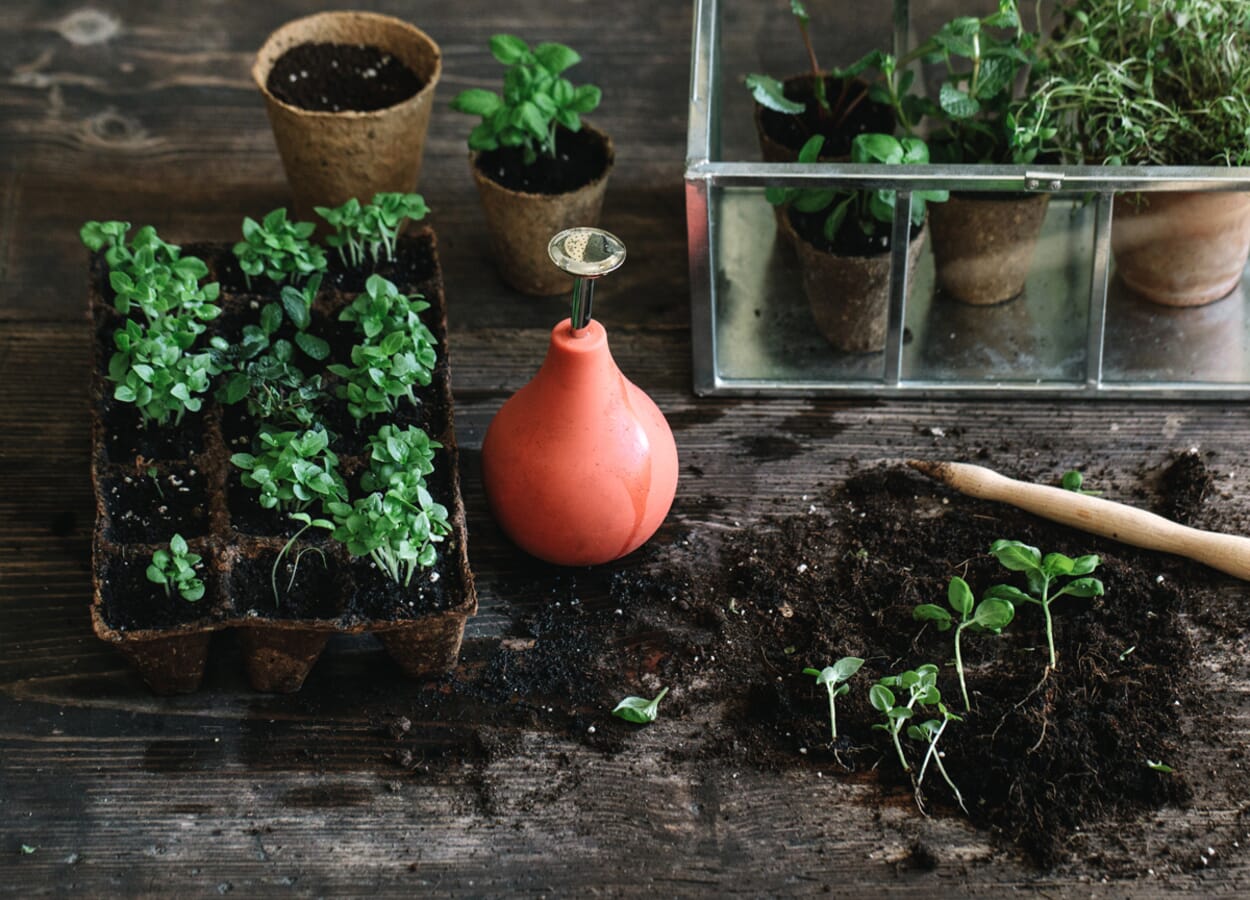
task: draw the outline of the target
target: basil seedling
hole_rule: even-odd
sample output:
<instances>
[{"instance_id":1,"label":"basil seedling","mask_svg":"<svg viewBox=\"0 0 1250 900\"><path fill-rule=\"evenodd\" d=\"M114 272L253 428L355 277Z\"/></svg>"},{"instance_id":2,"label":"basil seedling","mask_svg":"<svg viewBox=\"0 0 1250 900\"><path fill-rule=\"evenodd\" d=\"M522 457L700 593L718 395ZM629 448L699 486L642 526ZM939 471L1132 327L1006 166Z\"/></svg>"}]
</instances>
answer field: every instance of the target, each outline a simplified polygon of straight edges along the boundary
<instances>
[{"instance_id":1,"label":"basil seedling","mask_svg":"<svg viewBox=\"0 0 1250 900\"><path fill-rule=\"evenodd\" d=\"M1100 563L1098 555L1086 555L1074 559L1058 553L1042 554L1038 549L1021 542L999 539L991 545L990 552L1007 570L1025 573L1029 589L1029 594L1009 585L997 585L987 590L986 595L1004 599L1014 604L1029 603L1040 605L1043 611L1049 655L1048 671L1057 665L1050 605L1057 598L1064 595L1085 598L1103 595L1106 589L1098 578L1083 577L1094 571ZM1072 579L1059 590L1052 592L1059 578Z\"/></svg>"},{"instance_id":2,"label":"basil seedling","mask_svg":"<svg viewBox=\"0 0 1250 900\"><path fill-rule=\"evenodd\" d=\"M831 740L837 741L836 714L836 697L849 692L849 685L845 683L857 672L864 663L864 659L853 657L845 657L838 660L832 665L819 670L812 668L803 668L803 674L814 676L818 685L822 685L827 689L829 703L831 734Z\"/></svg>"},{"instance_id":3,"label":"basil seedling","mask_svg":"<svg viewBox=\"0 0 1250 900\"><path fill-rule=\"evenodd\" d=\"M252 278L263 274L276 283L288 282L296 284L327 267L324 251L310 240L316 226L310 222L290 222L285 207L272 210L259 224L249 216L244 218L242 228L243 240L234 245L233 250L250 289Z\"/></svg>"},{"instance_id":4,"label":"basil seedling","mask_svg":"<svg viewBox=\"0 0 1250 900\"><path fill-rule=\"evenodd\" d=\"M889 733L904 771L911 771L903 750L898 736L905 723L912 718L916 704L935 707L942 698L936 684L938 669L934 664L923 664L916 669L906 671L896 676L887 676L870 688L869 697L871 705L885 716L886 722L873 725L874 729L884 730ZM905 688L908 692L908 701L905 705L899 704L892 688Z\"/></svg>"},{"instance_id":5,"label":"basil seedling","mask_svg":"<svg viewBox=\"0 0 1250 900\"><path fill-rule=\"evenodd\" d=\"M371 203L363 205L354 197L337 208L315 207L315 212L335 228L335 234L326 238L327 245L337 249L344 264L357 269L362 268L367 256L380 263L384 252L386 260L393 260L399 233L408 218L418 222L427 215L428 209L422 196L414 193L377 193Z\"/></svg>"},{"instance_id":6,"label":"basil seedling","mask_svg":"<svg viewBox=\"0 0 1250 900\"><path fill-rule=\"evenodd\" d=\"M171 588L176 589L183 599L192 602L200 600L205 592L205 584L196 575L196 568L201 566L202 556L190 552L186 540L179 534L175 534L171 539L168 549L159 549L154 552L150 565L146 568L146 577L151 582L162 586L167 597L172 597Z\"/></svg>"},{"instance_id":7,"label":"basil seedling","mask_svg":"<svg viewBox=\"0 0 1250 900\"><path fill-rule=\"evenodd\" d=\"M974 608L972 591L963 577L955 576L950 581L948 587L948 602L951 608L958 616L958 621L945 609L935 604L921 604L913 609L913 618L918 621L933 621L940 632L945 632L957 621L954 636L955 661L965 708L970 711L971 705L966 685L965 674L961 651L961 636L964 631L999 634L1013 619L1015 610L1011 601L995 596L987 596Z\"/></svg>"},{"instance_id":8,"label":"basil seedling","mask_svg":"<svg viewBox=\"0 0 1250 900\"><path fill-rule=\"evenodd\" d=\"M621 700L611 712L614 716L636 724L648 724L654 721L658 715L658 706L660 702L669 692L669 688L664 687L656 697L650 700L635 696L628 696Z\"/></svg>"},{"instance_id":9,"label":"basil seedling","mask_svg":"<svg viewBox=\"0 0 1250 900\"><path fill-rule=\"evenodd\" d=\"M290 550L300 536L311 527L322 528L331 531L335 528L334 523L325 519L314 519L307 513L300 512L289 514L288 518L301 523L303 527L296 531L279 552L275 559L271 572L271 585L273 590L275 607L281 602L277 584L277 573L282 559ZM298 571L298 567L303 555L310 551L317 552L325 565L325 553L318 547L305 547L296 554L289 582L286 588L286 592L290 591Z\"/></svg>"}]
</instances>

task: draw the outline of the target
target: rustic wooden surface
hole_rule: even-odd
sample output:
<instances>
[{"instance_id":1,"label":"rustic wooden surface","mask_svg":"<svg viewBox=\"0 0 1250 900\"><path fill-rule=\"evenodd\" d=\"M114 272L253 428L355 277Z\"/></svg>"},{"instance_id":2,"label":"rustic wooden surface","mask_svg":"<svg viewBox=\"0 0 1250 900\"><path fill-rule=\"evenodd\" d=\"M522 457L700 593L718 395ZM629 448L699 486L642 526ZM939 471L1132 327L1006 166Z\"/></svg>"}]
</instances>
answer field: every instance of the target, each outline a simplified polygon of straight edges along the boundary
<instances>
[{"instance_id":1,"label":"rustic wooden surface","mask_svg":"<svg viewBox=\"0 0 1250 900\"><path fill-rule=\"evenodd\" d=\"M0 710L0 892L25 897L47 894L105 895L618 894L1002 895L1015 890L1097 896L1250 894L1246 798L1200 791L1192 809L1159 811L1138 847L1120 848L1141 861L1131 880L1087 860L1044 874L957 819L921 819L908 801L883 799L871 781L842 782L806 769L777 774L668 761L663 750L690 737L691 724L662 719L616 756L605 756L539 727L510 733L513 750L413 777L387 759L393 744L375 722L406 710L421 688L397 679L366 643L336 643L298 696L259 696L245 688L231 644L217 648L204 692L176 699L153 698L114 650L95 639L88 623L90 496L86 402L88 347L79 223L94 217L155 224L171 240L233 239L240 219L287 202L286 187L259 96L248 78L251 56L269 30L318 4L7 0L0 8ZM619 154L602 221L627 242L631 261L601 289L597 311L609 326L618 363L671 416L682 456L682 486L660 544L697 529L728 529L825 494L856 465L914 455L966 458L984 448L989 463L1024 477L1050 477L1075 464L1096 465L1102 481L1130 494L1176 451L1194 445L1210 451L1224 509L1250 524L1250 488L1243 462L1250 424L1244 404L1012 403L1009 411L983 403L704 400L692 396L682 183L690 14L688 4L462 0L449 4L357 3L415 20L441 42L446 59L422 185L439 234L450 309L454 380L481 615L472 623L465 657L480 660L531 598L509 594L513 573L528 568L490 522L478 479L476 450L494 410L533 373L563 302L520 298L498 283L484 254L481 218L464 157L468 123L443 105L457 90L497 78L483 45L498 30L571 43L587 56L578 77L602 84L607 100L595 120L614 135ZM1247 741L1250 656L1241 647L1205 647L1203 665L1222 680L1212 696L1229 711L1219 740L1194 736L1190 768L1219 768ZM933 872L905 864L916 841L941 849ZM788 452L757 458L746 437L775 434ZM1116 823L1095 827L1087 841L1114 845ZM1240 594L1245 586L1214 577L1212 589ZM456 743L438 730L425 739L432 748Z\"/></svg>"}]
</instances>

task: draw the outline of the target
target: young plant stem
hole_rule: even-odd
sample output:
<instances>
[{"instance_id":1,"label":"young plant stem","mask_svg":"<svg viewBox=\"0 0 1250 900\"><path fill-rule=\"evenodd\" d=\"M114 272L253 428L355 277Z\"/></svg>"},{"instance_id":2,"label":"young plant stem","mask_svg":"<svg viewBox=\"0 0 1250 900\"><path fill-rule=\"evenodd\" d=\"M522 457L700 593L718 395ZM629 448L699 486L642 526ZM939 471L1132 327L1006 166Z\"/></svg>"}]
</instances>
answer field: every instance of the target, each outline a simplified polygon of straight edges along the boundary
<instances>
[{"instance_id":1,"label":"young plant stem","mask_svg":"<svg viewBox=\"0 0 1250 900\"><path fill-rule=\"evenodd\" d=\"M836 742L837 738L836 719L835 686L831 683L826 685L828 695L830 711L831 740Z\"/></svg>"},{"instance_id":2,"label":"young plant stem","mask_svg":"<svg viewBox=\"0 0 1250 900\"><path fill-rule=\"evenodd\" d=\"M276 608L280 603L280 597L277 585L277 572L282 559L289 551L299 537L307 530L311 527L311 523L305 525L295 532L281 550L275 559L271 572L271 585L273 592ZM294 572L292 575L291 584L293 584L294 578ZM290 589L290 585L288 585L288 592Z\"/></svg>"},{"instance_id":3,"label":"young plant stem","mask_svg":"<svg viewBox=\"0 0 1250 900\"><path fill-rule=\"evenodd\" d=\"M955 662L960 684L961 691L964 702L965 711L971 711L971 705L969 695L967 690L961 652L961 634L965 627L969 624L969 620L965 620L958 625L955 630L954 641Z\"/></svg>"},{"instance_id":4,"label":"young plant stem","mask_svg":"<svg viewBox=\"0 0 1250 900\"><path fill-rule=\"evenodd\" d=\"M1048 671L1056 668L1057 661L1053 633L1053 626L1050 608L1049 587L1049 579L1046 579L1043 584L1041 603L1044 615L1046 635L1048 643L1049 659Z\"/></svg>"},{"instance_id":5,"label":"young plant stem","mask_svg":"<svg viewBox=\"0 0 1250 900\"><path fill-rule=\"evenodd\" d=\"M950 720L948 719L942 723L937 732L929 742L929 746L920 772L916 782L917 790L922 783L930 760L934 762L943 778L954 794L961 808L967 814L968 812L960 792L945 769L937 749L938 742Z\"/></svg>"},{"instance_id":6,"label":"young plant stem","mask_svg":"<svg viewBox=\"0 0 1250 900\"><path fill-rule=\"evenodd\" d=\"M905 719L901 718L894 719L891 735L894 744L903 770L910 772L911 768L906 759L899 738ZM919 696L913 694L906 707L908 710L912 710Z\"/></svg>"}]
</instances>

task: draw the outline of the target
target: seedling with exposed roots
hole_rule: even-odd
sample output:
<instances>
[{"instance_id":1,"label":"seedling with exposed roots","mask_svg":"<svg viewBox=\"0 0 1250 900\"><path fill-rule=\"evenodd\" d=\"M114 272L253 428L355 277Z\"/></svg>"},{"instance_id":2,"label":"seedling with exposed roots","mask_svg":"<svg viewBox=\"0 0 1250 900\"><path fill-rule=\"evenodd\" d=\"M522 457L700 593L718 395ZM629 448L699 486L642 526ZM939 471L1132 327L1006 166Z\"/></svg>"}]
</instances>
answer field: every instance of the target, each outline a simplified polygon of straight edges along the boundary
<instances>
[{"instance_id":1,"label":"seedling with exposed roots","mask_svg":"<svg viewBox=\"0 0 1250 900\"><path fill-rule=\"evenodd\" d=\"M803 669L803 674L814 676L818 685L822 685L827 689L829 703L831 734L831 740L837 741L836 712L836 697L849 692L849 685L845 683L860 669L864 662L863 658L845 657L838 660L832 665L819 670L811 667Z\"/></svg>"},{"instance_id":2,"label":"seedling with exposed roots","mask_svg":"<svg viewBox=\"0 0 1250 900\"><path fill-rule=\"evenodd\" d=\"M948 603L958 616L958 620L947 610L935 604L921 604L913 609L913 618L918 621L933 621L940 632L946 632L955 622L954 645L955 662L964 703L965 711L972 708L966 684L961 648L961 637L964 631L999 634L1013 619L1015 610L1011 601L997 596L986 596L973 608L974 598L969 586L963 578L954 576L948 586Z\"/></svg>"}]
</instances>

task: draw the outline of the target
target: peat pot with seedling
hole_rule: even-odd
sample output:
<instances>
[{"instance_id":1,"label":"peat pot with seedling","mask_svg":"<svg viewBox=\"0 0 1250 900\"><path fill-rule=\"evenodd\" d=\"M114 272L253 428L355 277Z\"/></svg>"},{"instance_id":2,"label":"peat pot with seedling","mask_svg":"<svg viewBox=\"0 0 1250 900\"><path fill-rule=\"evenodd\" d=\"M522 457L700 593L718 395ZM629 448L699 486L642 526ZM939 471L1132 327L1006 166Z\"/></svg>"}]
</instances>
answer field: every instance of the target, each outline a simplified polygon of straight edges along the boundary
<instances>
[{"instance_id":1,"label":"peat pot with seedling","mask_svg":"<svg viewBox=\"0 0 1250 900\"><path fill-rule=\"evenodd\" d=\"M261 47L251 71L263 97L294 199L296 217L310 218L314 206L337 206L353 198L365 203L378 192L409 192L418 184L435 89L441 75L441 53L437 44L416 26L388 16L364 12L325 12L288 22L273 33Z\"/></svg>"},{"instance_id":2,"label":"peat pot with seedling","mask_svg":"<svg viewBox=\"0 0 1250 900\"><path fill-rule=\"evenodd\" d=\"M327 242L346 267L335 275L310 223L293 220L283 208L244 224L236 245L200 245L195 256L162 240L150 226L133 233L125 222L89 222L81 231L92 258L91 309L97 332L93 401L93 474L97 503L92 616L97 634L127 654L156 693L190 692L200 685L212 633L230 627L238 631L251 684L260 691L297 691L332 633L373 632L405 671L418 678L440 673L455 664L467 616L476 608L459 486L446 346L445 307L432 230L398 239L404 221L426 213L420 196L381 194L363 206L355 200L319 211L334 230ZM389 264L407 276L398 284L378 273ZM155 488L159 515L135 506L152 497ZM327 274L339 279L336 291L320 290Z\"/></svg>"},{"instance_id":3,"label":"peat pot with seedling","mask_svg":"<svg viewBox=\"0 0 1250 900\"><path fill-rule=\"evenodd\" d=\"M1250 10L1241 0L1085 0L1061 6L1063 17L1054 40L1044 47L1032 94L1036 114L1051 117L1055 123L1054 148L1066 162L1123 166L1246 166L1250 161ZM1115 199L1111 238L1116 274L1135 294L1169 306L1196 306L1227 296L1240 281L1250 250L1250 191L1181 191L1128 194ZM1023 132L1034 128L1036 123L1023 118L1017 125Z\"/></svg>"},{"instance_id":4,"label":"peat pot with seedling","mask_svg":"<svg viewBox=\"0 0 1250 900\"><path fill-rule=\"evenodd\" d=\"M577 52L564 45L548 42L531 47L516 36L497 34L489 42L493 57L507 67L501 92L475 88L463 91L452 102L453 109L481 118L469 135L470 165L485 215L491 248L502 278L516 290L533 295L553 295L569 288L569 276L551 265L546 248L552 235L571 227L597 225L614 157L612 139L580 118L599 106L601 90L593 85L576 86L563 74L582 59Z\"/></svg>"},{"instance_id":5,"label":"peat pot with seedling","mask_svg":"<svg viewBox=\"0 0 1250 900\"><path fill-rule=\"evenodd\" d=\"M767 201L785 211L780 217L782 229L798 251L804 292L819 330L835 348L848 353L879 352L885 345L891 278L890 237L894 216L895 192L888 190L866 191L769 187L766 193ZM928 150L922 139L910 137L898 139L884 134L860 134L852 143L852 162L894 165L918 165L928 163ZM945 201L946 191L916 191L912 195L908 265L913 271L923 246L926 203ZM825 139L819 135L810 139L799 153L799 163L816 162Z\"/></svg>"}]
</instances>

